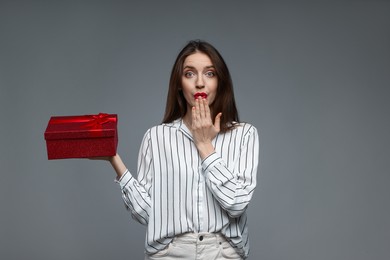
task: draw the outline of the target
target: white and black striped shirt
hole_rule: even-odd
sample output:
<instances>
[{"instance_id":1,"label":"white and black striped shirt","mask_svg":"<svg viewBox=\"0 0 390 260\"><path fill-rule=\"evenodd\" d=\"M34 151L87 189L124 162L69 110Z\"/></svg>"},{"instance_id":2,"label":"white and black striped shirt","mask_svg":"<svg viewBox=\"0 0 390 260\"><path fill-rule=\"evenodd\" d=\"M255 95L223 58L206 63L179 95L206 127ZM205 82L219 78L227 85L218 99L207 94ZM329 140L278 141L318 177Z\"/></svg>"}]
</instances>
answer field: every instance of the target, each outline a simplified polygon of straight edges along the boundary
<instances>
[{"instance_id":1,"label":"white and black striped shirt","mask_svg":"<svg viewBox=\"0 0 390 260\"><path fill-rule=\"evenodd\" d=\"M123 194L123 199L133 218L143 224L147 225L147 231L145 245L147 253L152 254L166 247L175 236L189 232L201 232L222 233L241 256L247 257L249 250L247 216L245 211L256 187L256 178L259 154L259 147L258 134L255 127L246 123L241 123L234 129L225 133L219 133L213 141L215 152L202 161L194 144L191 133L180 118L172 123L159 125L151 128L145 133L140 149L138 161L138 178L136 179L127 170L118 181Z\"/></svg>"}]
</instances>

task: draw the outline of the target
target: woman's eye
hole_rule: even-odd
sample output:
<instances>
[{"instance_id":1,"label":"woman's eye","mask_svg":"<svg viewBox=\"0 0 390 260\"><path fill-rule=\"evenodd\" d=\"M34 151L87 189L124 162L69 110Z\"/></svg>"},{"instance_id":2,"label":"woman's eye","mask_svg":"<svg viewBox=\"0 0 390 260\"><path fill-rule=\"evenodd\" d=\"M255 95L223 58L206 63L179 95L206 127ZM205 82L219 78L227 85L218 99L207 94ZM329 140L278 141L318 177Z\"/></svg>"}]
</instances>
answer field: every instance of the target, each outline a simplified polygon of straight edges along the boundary
<instances>
[{"instance_id":1,"label":"woman's eye","mask_svg":"<svg viewBox=\"0 0 390 260\"><path fill-rule=\"evenodd\" d=\"M184 73L184 76L188 78L190 78L194 76L195 75L192 71L188 71Z\"/></svg>"},{"instance_id":2,"label":"woman's eye","mask_svg":"<svg viewBox=\"0 0 390 260\"><path fill-rule=\"evenodd\" d=\"M204 74L208 77L214 77L215 75L214 71L209 71Z\"/></svg>"}]
</instances>

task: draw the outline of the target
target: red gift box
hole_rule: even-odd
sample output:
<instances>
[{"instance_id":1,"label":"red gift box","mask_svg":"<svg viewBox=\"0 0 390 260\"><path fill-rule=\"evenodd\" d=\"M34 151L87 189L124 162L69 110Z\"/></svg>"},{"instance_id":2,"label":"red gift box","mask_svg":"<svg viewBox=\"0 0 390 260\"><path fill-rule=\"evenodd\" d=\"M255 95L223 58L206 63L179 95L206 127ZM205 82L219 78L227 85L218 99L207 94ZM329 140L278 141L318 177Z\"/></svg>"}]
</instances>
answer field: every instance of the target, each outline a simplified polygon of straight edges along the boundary
<instances>
[{"instance_id":1,"label":"red gift box","mask_svg":"<svg viewBox=\"0 0 390 260\"><path fill-rule=\"evenodd\" d=\"M44 135L46 142L48 159L85 158L104 156L112 156L116 154L118 140L117 127L117 115L101 113L97 115L65 116L55 116L50 118Z\"/></svg>"}]
</instances>

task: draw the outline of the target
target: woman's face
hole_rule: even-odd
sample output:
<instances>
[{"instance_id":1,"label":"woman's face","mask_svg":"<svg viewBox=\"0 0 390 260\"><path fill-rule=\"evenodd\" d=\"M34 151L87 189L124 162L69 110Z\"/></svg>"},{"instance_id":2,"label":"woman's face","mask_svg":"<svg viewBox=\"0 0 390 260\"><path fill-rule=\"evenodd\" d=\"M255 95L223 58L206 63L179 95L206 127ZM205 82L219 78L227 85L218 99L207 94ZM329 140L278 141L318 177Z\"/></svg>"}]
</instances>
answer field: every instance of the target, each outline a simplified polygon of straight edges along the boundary
<instances>
[{"instance_id":1,"label":"woman's face","mask_svg":"<svg viewBox=\"0 0 390 260\"><path fill-rule=\"evenodd\" d=\"M216 97L217 88L218 84L218 80L216 74L215 69L208 55L200 52L196 52L196 53L189 55L185 60L183 64L182 86L182 90L185 98L187 102L187 111L191 111L191 109L195 104L195 100L198 98L203 98L207 99L209 105L212 104Z\"/></svg>"}]
</instances>

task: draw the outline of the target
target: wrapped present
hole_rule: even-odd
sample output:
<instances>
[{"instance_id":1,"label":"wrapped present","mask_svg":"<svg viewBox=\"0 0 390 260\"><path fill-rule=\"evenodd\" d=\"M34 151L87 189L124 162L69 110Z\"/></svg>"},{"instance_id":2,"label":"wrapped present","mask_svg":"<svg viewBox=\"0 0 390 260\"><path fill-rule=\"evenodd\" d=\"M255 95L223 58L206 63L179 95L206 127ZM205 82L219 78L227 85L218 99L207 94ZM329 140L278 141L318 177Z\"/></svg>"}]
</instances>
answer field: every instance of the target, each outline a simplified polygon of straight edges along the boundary
<instances>
[{"instance_id":1,"label":"wrapped present","mask_svg":"<svg viewBox=\"0 0 390 260\"><path fill-rule=\"evenodd\" d=\"M112 156L116 154L118 140L117 125L117 114L109 114L101 113L97 115L65 116L55 116L50 118L44 135L46 142L48 159L87 158L105 156Z\"/></svg>"}]
</instances>

